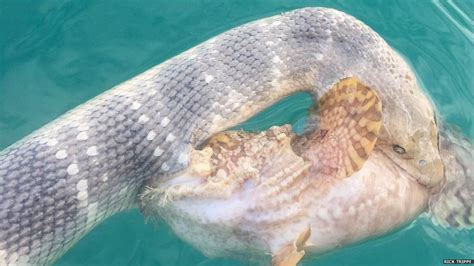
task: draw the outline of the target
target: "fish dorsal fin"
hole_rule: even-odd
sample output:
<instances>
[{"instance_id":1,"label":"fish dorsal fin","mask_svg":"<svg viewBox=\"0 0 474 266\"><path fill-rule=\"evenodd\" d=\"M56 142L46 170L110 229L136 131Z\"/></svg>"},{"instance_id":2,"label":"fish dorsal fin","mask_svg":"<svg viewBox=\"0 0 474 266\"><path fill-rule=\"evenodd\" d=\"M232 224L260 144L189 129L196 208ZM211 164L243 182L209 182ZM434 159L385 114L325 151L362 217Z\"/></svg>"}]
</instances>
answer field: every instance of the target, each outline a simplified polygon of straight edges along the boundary
<instances>
[{"instance_id":1,"label":"fish dorsal fin","mask_svg":"<svg viewBox=\"0 0 474 266\"><path fill-rule=\"evenodd\" d=\"M341 80L336 84L325 94L320 98L317 108L319 118L318 129L314 132L303 136L299 139L295 140L294 145L295 150L305 154L305 157L311 159L319 172L325 175L334 176L338 178L348 177L361 168L374 148L382 123L382 105L375 91L365 85L355 77L350 77Z\"/></svg>"}]
</instances>

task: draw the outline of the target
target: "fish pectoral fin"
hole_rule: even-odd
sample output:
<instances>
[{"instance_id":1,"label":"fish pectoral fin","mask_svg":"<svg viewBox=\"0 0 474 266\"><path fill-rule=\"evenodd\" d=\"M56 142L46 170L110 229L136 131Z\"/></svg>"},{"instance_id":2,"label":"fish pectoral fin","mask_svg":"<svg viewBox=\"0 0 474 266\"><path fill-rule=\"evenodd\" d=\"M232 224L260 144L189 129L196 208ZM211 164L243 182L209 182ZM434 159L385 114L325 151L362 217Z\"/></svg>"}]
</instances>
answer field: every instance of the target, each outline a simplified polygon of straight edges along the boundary
<instances>
[{"instance_id":1,"label":"fish pectoral fin","mask_svg":"<svg viewBox=\"0 0 474 266\"><path fill-rule=\"evenodd\" d=\"M316 131L301 137L302 140L298 140L294 142L297 145L296 150L305 151L305 157L311 158L318 171L325 175L334 176L338 178L348 177L360 169L368 158L374 147L377 140L382 123L382 105L375 91L365 85L355 77L350 77L341 80L337 83L325 94L320 99L318 103L317 110L319 118L319 125ZM313 110L312 116L316 115Z\"/></svg>"},{"instance_id":2,"label":"fish pectoral fin","mask_svg":"<svg viewBox=\"0 0 474 266\"><path fill-rule=\"evenodd\" d=\"M297 238L289 245L282 247L277 253L272 256L272 266L296 266L298 262L302 259L305 254L304 248L306 247L306 243L311 235L311 227L308 225L307 229L299 234Z\"/></svg>"}]
</instances>

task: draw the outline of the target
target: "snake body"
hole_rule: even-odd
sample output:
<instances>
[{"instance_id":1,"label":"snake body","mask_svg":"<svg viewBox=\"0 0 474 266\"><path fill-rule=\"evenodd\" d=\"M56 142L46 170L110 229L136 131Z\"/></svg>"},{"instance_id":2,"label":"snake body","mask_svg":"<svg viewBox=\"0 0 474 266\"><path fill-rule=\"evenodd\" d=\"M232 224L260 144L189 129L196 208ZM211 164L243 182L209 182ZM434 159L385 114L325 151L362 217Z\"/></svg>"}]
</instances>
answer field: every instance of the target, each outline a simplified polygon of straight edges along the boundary
<instances>
[{"instance_id":1,"label":"snake body","mask_svg":"<svg viewBox=\"0 0 474 266\"><path fill-rule=\"evenodd\" d=\"M392 136L411 126L419 119L417 112L429 117L433 111L406 99L407 95L419 101L429 102L418 88L413 74L405 62L371 29L353 17L335 10L323 8L305 8L249 23L223 33L119 85L63 115L0 153L0 264L44 264L54 261L97 224L113 214L136 205L137 194L144 181L177 172L188 165L190 149L199 145L212 135L246 119L285 96L298 91L310 91L316 99L343 77L355 75L378 93L385 109L385 128L395 130L386 134ZM405 117L399 127L389 125L396 114ZM418 110L407 115L409 108ZM421 146L432 147L431 142Z\"/></svg>"}]
</instances>

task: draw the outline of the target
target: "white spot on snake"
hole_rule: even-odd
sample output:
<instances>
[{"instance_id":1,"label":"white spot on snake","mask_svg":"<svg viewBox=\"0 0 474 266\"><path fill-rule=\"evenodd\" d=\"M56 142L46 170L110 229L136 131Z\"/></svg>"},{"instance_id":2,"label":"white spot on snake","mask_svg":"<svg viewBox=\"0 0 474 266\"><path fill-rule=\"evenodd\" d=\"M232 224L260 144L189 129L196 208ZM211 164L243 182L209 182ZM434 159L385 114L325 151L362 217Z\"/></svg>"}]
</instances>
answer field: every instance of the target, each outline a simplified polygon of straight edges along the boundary
<instances>
[{"instance_id":1,"label":"white spot on snake","mask_svg":"<svg viewBox=\"0 0 474 266\"><path fill-rule=\"evenodd\" d=\"M53 138L51 139L49 139L47 143L48 144L46 145L51 147L57 145L58 142L57 139Z\"/></svg>"},{"instance_id":2,"label":"white spot on snake","mask_svg":"<svg viewBox=\"0 0 474 266\"><path fill-rule=\"evenodd\" d=\"M211 75L205 74L205 80L208 84L209 83L215 78Z\"/></svg>"},{"instance_id":3,"label":"white spot on snake","mask_svg":"<svg viewBox=\"0 0 474 266\"><path fill-rule=\"evenodd\" d=\"M187 163L188 161L188 153L184 152L183 152L179 155L178 159L178 163L183 164Z\"/></svg>"},{"instance_id":4,"label":"white spot on snake","mask_svg":"<svg viewBox=\"0 0 474 266\"><path fill-rule=\"evenodd\" d=\"M88 228L94 225L96 221L97 212L97 208L98 204L97 202L92 202L94 203L90 203L87 207L88 212L87 213L87 226Z\"/></svg>"},{"instance_id":5,"label":"white spot on snake","mask_svg":"<svg viewBox=\"0 0 474 266\"><path fill-rule=\"evenodd\" d=\"M150 119L149 117L144 114L140 116L138 120L140 123L145 123L149 121Z\"/></svg>"},{"instance_id":6,"label":"white spot on snake","mask_svg":"<svg viewBox=\"0 0 474 266\"><path fill-rule=\"evenodd\" d=\"M127 194L128 187L123 187L119 192L120 195L124 195Z\"/></svg>"},{"instance_id":7,"label":"white spot on snake","mask_svg":"<svg viewBox=\"0 0 474 266\"><path fill-rule=\"evenodd\" d=\"M87 140L88 138L88 134L85 132L80 132L77 136L77 140Z\"/></svg>"},{"instance_id":8,"label":"white spot on snake","mask_svg":"<svg viewBox=\"0 0 474 266\"><path fill-rule=\"evenodd\" d=\"M271 46L275 45L276 44L272 41L268 41L264 43L266 44L264 45Z\"/></svg>"},{"instance_id":9,"label":"white spot on snake","mask_svg":"<svg viewBox=\"0 0 474 266\"><path fill-rule=\"evenodd\" d=\"M86 152L88 156L96 156L98 153L97 148L96 146L92 146L88 148Z\"/></svg>"},{"instance_id":10,"label":"white spot on snake","mask_svg":"<svg viewBox=\"0 0 474 266\"><path fill-rule=\"evenodd\" d=\"M136 110L137 110L142 106L141 103L137 102L133 102L131 106L131 109Z\"/></svg>"},{"instance_id":11,"label":"white spot on snake","mask_svg":"<svg viewBox=\"0 0 474 266\"><path fill-rule=\"evenodd\" d=\"M190 60L195 59L197 56L196 52L193 50L191 51L190 51L187 57L189 61Z\"/></svg>"},{"instance_id":12,"label":"white spot on snake","mask_svg":"<svg viewBox=\"0 0 474 266\"><path fill-rule=\"evenodd\" d=\"M126 96L124 97L130 98L135 96L135 92L130 90L112 90L111 93L113 95Z\"/></svg>"},{"instance_id":13,"label":"white spot on snake","mask_svg":"<svg viewBox=\"0 0 474 266\"><path fill-rule=\"evenodd\" d=\"M81 131L87 131L89 129L89 125L85 124L81 124L80 126L79 124L78 130Z\"/></svg>"},{"instance_id":14,"label":"white spot on snake","mask_svg":"<svg viewBox=\"0 0 474 266\"><path fill-rule=\"evenodd\" d=\"M154 139L156 137L156 133L152 130L148 133L147 138L147 140L151 140L150 141Z\"/></svg>"},{"instance_id":15,"label":"white spot on snake","mask_svg":"<svg viewBox=\"0 0 474 266\"><path fill-rule=\"evenodd\" d=\"M73 163L74 164L70 164L67 168L67 173L70 175L74 175L78 173L79 172L78 165Z\"/></svg>"},{"instance_id":16,"label":"white spot on snake","mask_svg":"<svg viewBox=\"0 0 474 266\"><path fill-rule=\"evenodd\" d=\"M102 176L102 181L105 182L108 180L108 174L107 173Z\"/></svg>"},{"instance_id":17,"label":"white spot on snake","mask_svg":"<svg viewBox=\"0 0 474 266\"><path fill-rule=\"evenodd\" d=\"M279 58L280 57L275 55L272 59L272 62L276 64L279 63L281 63L283 61Z\"/></svg>"},{"instance_id":18,"label":"white spot on snake","mask_svg":"<svg viewBox=\"0 0 474 266\"><path fill-rule=\"evenodd\" d=\"M209 44L214 44L216 40L216 38L212 38L207 41Z\"/></svg>"},{"instance_id":19,"label":"white spot on snake","mask_svg":"<svg viewBox=\"0 0 474 266\"><path fill-rule=\"evenodd\" d=\"M72 127L77 127L81 124L77 121L72 121L69 125Z\"/></svg>"},{"instance_id":20,"label":"white spot on snake","mask_svg":"<svg viewBox=\"0 0 474 266\"><path fill-rule=\"evenodd\" d=\"M86 201L88 197L88 193L85 189L85 191L79 191L77 194L77 199L80 201Z\"/></svg>"},{"instance_id":21,"label":"white spot on snake","mask_svg":"<svg viewBox=\"0 0 474 266\"><path fill-rule=\"evenodd\" d=\"M153 155L156 156L160 156L162 155L164 151L158 146L154 151Z\"/></svg>"},{"instance_id":22,"label":"white spot on snake","mask_svg":"<svg viewBox=\"0 0 474 266\"><path fill-rule=\"evenodd\" d=\"M59 159L65 159L67 156L67 152L64 150L59 150L55 155L56 158Z\"/></svg>"},{"instance_id":23,"label":"white spot on snake","mask_svg":"<svg viewBox=\"0 0 474 266\"><path fill-rule=\"evenodd\" d=\"M163 171L167 171L171 168L165 163L163 163L161 167L161 168Z\"/></svg>"},{"instance_id":24,"label":"white spot on snake","mask_svg":"<svg viewBox=\"0 0 474 266\"><path fill-rule=\"evenodd\" d=\"M87 190L88 186L88 181L86 179L83 179L79 180L76 186L77 190L79 191L83 191Z\"/></svg>"},{"instance_id":25,"label":"white spot on snake","mask_svg":"<svg viewBox=\"0 0 474 266\"><path fill-rule=\"evenodd\" d=\"M192 50L189 54L188 56L188 60L190 60L194 59L199 55L195 52L197 51Z\"/></svg>"},{"instance_id":26,"label":"white spot on snake","mask_svg":"<svg viewBox=\"0 0 474 266\"><path fill-rule=\"evenodd\" d=\"M161 122L161 126L164 127L165 127L169 124L170 120L166 117L164 117Z\"/></svg>"},{"instance_id":27,"label":"white spot on snake","mask_svg":"<svg viewBox=\"0 0 474 266\"><path fill-rule=\"evenodd\" d=\"M277 26L281 24L283 22L280 21L276 21L271 24L273 26Z\"/></svg>"},{"instance_id":28,"label":"white spot on snake","mask_svg":"<svg viewBox=\"0 0 474 266\"><path fill-rule=\"evenodd\" d=\"M319 61L323 59L323 54L319 53L317 53L315 54L316 60L318 60Z\"/></svg>"},{"instance_id":29,"label":"white spot on snake","mask_svg":"<svg viewBox=\"0 0 474 266\"><path fill-rule=\"evenodd\" d=\"M155 95L157 92L157 90L153 89L152 88L149 92L149 95Z\"/></svg>"},{"instance_id":30,"label":"white spot on snake","mask_svg":"<svg viewBox=\"0 0 474 266\"><path fill-rule=\"evenodd\" d=\"M177 138L171 133L169 133L166 138L166 139L167 142L171 142L175 140Z\"/></svg>"}]
</instances>

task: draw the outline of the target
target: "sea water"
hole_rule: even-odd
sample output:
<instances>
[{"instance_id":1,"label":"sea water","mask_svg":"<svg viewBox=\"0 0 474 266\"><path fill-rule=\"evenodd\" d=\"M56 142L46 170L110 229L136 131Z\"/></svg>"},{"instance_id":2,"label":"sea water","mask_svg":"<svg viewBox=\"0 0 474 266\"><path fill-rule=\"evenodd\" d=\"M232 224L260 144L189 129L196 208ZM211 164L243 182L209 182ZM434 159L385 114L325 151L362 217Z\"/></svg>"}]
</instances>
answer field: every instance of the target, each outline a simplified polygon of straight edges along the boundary
<instances>
[{"instance_id":1,"label":"sea water","mask_svg":"<svg viewBox=\"0 0 474 266\"><path fill-rule=\"evenodd\" d=\"M360 0L324 1L234 1L190 0L186 1L154 0L77 1L57 0L30 1L24 0L0 0L0 150L11 144L65 112L121 82L224 31L249 21L301 7L314 6L332 7L353 15L370 26L409 61L423 86L434 102L442 119L457 127L470 137L474 137L473 117L474 111L474 35L473 30L474 0L415 0L393 1ZM178 239L166 225L146 224L138 210L132 210L114 216L98 226L63 256L55 265L244 265L248 263L225 259L208 259L192 247ZM441 265L443 259L457 258L474 259L474 231L460 231L433 226L428 217L422 216L414 222L386 236L340 249L315 259L305 260L302 265ZM311 102L307 94L298 94L277 105L246 124L243 128L255 130L263 129L275 124L293 123L300 129L304 121L305 111Z\"/></svg>"}]
</instances>

